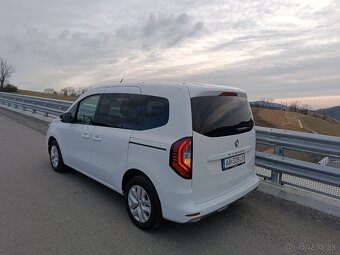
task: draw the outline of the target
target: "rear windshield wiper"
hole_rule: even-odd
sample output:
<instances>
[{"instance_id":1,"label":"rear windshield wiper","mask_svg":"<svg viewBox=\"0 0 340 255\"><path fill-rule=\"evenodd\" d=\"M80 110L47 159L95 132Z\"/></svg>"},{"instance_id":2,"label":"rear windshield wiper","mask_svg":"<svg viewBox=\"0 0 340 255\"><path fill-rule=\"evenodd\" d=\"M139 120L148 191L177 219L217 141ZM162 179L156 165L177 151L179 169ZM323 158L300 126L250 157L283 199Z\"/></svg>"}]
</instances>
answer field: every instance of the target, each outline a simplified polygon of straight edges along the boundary
<instances>
[{"instance_id":1,"label":"rear windshield wiper","mask_svg":"<svg viewBox=\"0 0 340 255\"><path fill-rule=\"evenodd\" d=\"M205 133L204 135L214 137L222 136L226 136L243 133L250 131L253 128L254 124L253 120L250 119L249 121L243 121L235 125L231 126L225 126L214 129Z\"/></svg>"}]
</instances>

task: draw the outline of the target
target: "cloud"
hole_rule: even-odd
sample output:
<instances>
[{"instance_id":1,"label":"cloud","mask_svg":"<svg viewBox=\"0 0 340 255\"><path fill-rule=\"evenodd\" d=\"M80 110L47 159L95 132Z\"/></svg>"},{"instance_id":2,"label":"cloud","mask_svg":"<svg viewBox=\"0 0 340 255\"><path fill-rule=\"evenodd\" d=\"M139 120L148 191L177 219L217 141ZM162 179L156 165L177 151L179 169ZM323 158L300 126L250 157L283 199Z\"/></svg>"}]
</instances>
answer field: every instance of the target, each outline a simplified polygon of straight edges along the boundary
<instances>
[{"instance_id":1,"label":"cloud","mask_svg":"<svg viewBox=\"0 0 340 255\"><path fill-rule=\"evenodd\" d=\"M182 13L177 15L165 15L160 13L158 14L150 13L145 23L139 24L135 24L132 26L124 26L119 29L116 34L117 39L128 40L129 43L146 50L149 50L157 48L168 48L173 47L188 39L198 36L203 32L204 23L201 21L196 21L186 13Z\"/></svg>"},{"instance_id":2,"label":"cloud","mask_svg":"<svg viewBox=\"0 0 340 255\"><path fill-rule=\"evenodd\" d=\"M68 29L64 29L59 35L59 39L62 40L64 40L68 38L70 34L70 31Z\"/></svg>"},{"instance_id":3,"label":"cloud","mask_svg":"<svg viewBox=\"0 0 340 255\"><path fill-rule=\"evenodd\" d=\"M104 0L92 1L70 1L62 0L57 3L39 0L32 0L28 3L17 0L6 2L5 8L0 8L0 16L5 20L11 20L0 25L0 55L15 67L16 71L11 81L24 88L42 90L47 87L83 86L118 81L123 77L128 81L194 81L234 85L246 90L252 99L264 97L282 97L325 96L340 94L338 68L340 64L340 0L275 0L271 1L261 0L227 1L175 0L170 2L146 0L108 1Z\"/></svg>"}]
</instances>

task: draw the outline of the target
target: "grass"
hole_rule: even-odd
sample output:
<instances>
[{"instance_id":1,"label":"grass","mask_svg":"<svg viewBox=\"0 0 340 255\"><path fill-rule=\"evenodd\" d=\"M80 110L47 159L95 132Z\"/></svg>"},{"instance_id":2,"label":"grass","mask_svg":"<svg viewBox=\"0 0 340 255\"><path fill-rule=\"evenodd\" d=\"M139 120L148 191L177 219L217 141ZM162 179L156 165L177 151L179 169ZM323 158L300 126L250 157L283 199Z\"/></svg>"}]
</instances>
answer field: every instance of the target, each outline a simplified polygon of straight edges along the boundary
<instances>
[{"instance_id":1,"label":"grass","mask_svg":"<svg viewBox=\"0 0 340 255\"><path fill-rule=\"evenodd\" d=\"M31 96L47 98L53 99L64 100L71 101L75 101L76 99L76 97L66 96L62 95L58 95L47 93L34 91L26 90L21 90L21 89L16 92L16 93L20 95L24 95Z\"/></svg>"},{"instance_id":2,"label":"grass","mask_svg":"<svg viewBox=\"0 0 340 255\"><path fill-rule=\"evenodd\" d=\"M335 122L327 120L317 118L310 116L304 116L300 118L300 120L304 126L305 125L307 129L322 134L337 136L340 136L340 122Z\"/></svg>"},{"instance_id":3,"label":"grass","mask_svg":"<svg viewBox=\"0 0 340 255\"><path fill-rule=\"evenodd\" d=\"M334 120L335 119L326 120L318 118L311 116L307 116L300 113L269 109L259 108L252 108L255 120L256 125L260 126L276 128L284 129L303 132L316 133L335 136L340 136L340 121ZM298 120L302 123L303 128L300 127Z\"/></svg>"}]
</instances>

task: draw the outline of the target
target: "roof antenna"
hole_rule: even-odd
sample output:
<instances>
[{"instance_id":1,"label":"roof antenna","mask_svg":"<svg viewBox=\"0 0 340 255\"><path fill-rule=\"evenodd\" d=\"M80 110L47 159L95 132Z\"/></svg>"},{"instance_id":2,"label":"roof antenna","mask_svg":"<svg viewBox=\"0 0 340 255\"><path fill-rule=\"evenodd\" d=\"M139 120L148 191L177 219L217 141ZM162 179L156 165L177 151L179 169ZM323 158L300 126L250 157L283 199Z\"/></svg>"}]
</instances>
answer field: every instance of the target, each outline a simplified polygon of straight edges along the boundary
<instances>
[{"instance_id":1,"label":"roof antenna","mask_svg":"<svg viewBox=\"0 0 340 255\"><path fill-rule=\"evenodd\" d=\"M123 81L123 77L120 82L121 84Z\"/></svg>"}]
</instances>

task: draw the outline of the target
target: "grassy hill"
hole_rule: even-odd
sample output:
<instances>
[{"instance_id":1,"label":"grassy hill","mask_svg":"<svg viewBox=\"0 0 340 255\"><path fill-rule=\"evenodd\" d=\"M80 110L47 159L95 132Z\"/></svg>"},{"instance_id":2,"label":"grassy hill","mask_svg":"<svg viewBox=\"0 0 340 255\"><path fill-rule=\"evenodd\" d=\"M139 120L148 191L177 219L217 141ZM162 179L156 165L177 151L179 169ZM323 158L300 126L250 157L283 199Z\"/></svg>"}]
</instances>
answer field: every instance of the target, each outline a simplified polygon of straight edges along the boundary
<instances>
[{"instance_id":1,"label":"grassy hill","mask_svg":"<svg viewBox=\"0 0 340 255\"><path fill-rule=\"evenodd\" d=\"M334 119L326 120L307 115L304 115L300 113L269 109L260 108L252 107L256 125L260 126L284 129L286 129L295 131L324 134L327 135L340 136L340 122Z\"/></svg>"}]
</instances>

